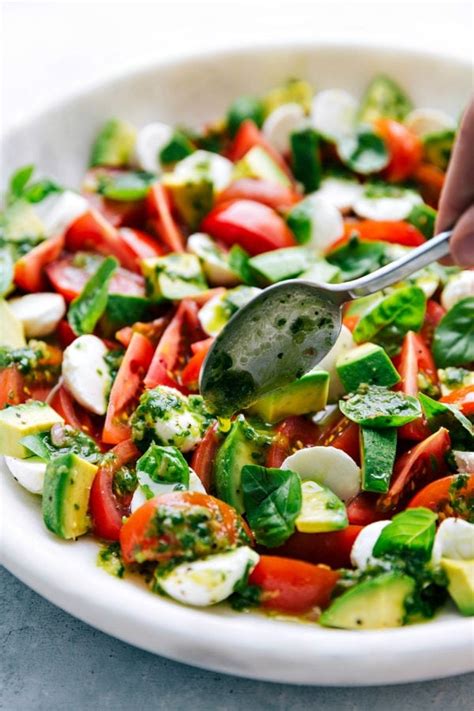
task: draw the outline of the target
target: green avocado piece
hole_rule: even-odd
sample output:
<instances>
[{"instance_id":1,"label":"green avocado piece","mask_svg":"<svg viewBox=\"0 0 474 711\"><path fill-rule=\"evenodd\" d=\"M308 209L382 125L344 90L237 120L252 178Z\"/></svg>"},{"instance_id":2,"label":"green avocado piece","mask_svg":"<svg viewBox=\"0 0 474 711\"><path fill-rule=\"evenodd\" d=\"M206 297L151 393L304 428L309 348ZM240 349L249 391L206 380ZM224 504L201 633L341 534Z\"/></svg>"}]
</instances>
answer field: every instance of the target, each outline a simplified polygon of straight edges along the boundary
<instances>
[{"instance_id":1,"label":"green avocado piece","mask_svg":"<svg viewBox=\"0 0 474 711\"><path fill-rule=\"evenodd\" d=\"M401 122L413 108L412 102L398 84L389 77L384 75L379 75L374 78L368 87L362 100L358 115L358 119L360 123L370 123L379 118L390 118Z\"/></svg>"},{"instance_id":2,"label":"green avocado piece","mask_svg":"<svg viewBox=\"0 0 474 711\"><path fill-rule=\"evenodd\" d=\"M161 257L143 259L142 264L142 272L146 281L147 296L156 301L169 300L180 300L190 296L196 295L208 289L198 256L187 253L171 253Z\"/></svg>"},{"instance_id":3,"label":"green avocado piece","mask_svg":"<svg viewBox=\"0 0 474 711\"><path fill-rule=\"evenodd\" d=\"M423 151L425 160L429 162L444 171L447 169L456 135L454 129L448 129L442 131L431 133L423 137Z\"/></svg>"},{"instance_id":4,"label":"green avocado piece","mask_svg":"<svg viewBox=\"0 0 474 711\"><path fill-rule=\"evenodd\" d=\"M391 360L382 347L372 343L366 343L348 351L339 357L336 363L337 372L347 392L355 392L361 384L370 384L391 387L400 381L400 377Z\"/></svg>"},{"instance_id":5,"label":"green avocado piece","mask_svg":"<svg viewBox=\"0 0 474 711\"><path fill-rule=\"evenodd\" d=\"M396 428L377 429L363 426L360 429L360 443L362 490L380 493L384 493L388 491L396 454L397 442L397 433Z\"/></svg>"},{"instance_id":6,"label":"green avocado piece","mask_svg":"<svg viewBox=\"0 0 474 711\"><path fill-rule=\"evenodd\" d=\"M251 414L257 416L269 423L275 423L287 417L301 415L319 411L326 406L329 386L329 373L322 371L311 371L297 380L290 384L266 394L259 398L247 411Z\"/></svg>"},{"instance_id":7,"label":"green avocado piece","mask_svg":"<svg viewBox=\"0 0 474 711\"><path fill-rule=\"evenodd\" d=\"M24 437L48 430L56 423L63 424L63 418L44 402L36 401L31 401L27 403L8 407L0 411L0 454L24 459L32 454L19 442Z\"/></svg>"},{"instance_id":8,"label":"green avocado piece","mask_svg":"<svg viewBox=\"0 0 474 711\"><path fill-rule=\"evenodd\" d=\"M235 164L233 175L234 180L242 178L253 178L281 184L283 187L291 187L291 182L288 177L267 152L266 150L259 146L254 146L244 155L242 159Z\"/></svg>"},{"instance_id":9,"label":"green avocado piece","mask_svg":"<svg viewBox=\"0 0 474 711\"><path fill-rule=\"evenodd\" d=\"M307 113L309 113L314 92L313 88L307 81L294 78L290 78L284 84L273 89L264 96L263 103L266 116L280 106L289 103L295 103L300 104Z\"/></svg>"},{"instance_id":10,"label":"green avocado piece","mask_svg":"<svg viewBox=\"0 0 474 711\"><path fill-rule=\"evenodd\" d=\"M15 315L7 303L4 299L0 299L0 347L14 348L22 348L26 346L26 342L24 334L24 329L23 325Z\"/></svg>"},{"instance_id":11,"label":"green avocado piece","mask_svg":"<svg viewBox=\"0 0 474 711\"><path fill-rule=\"evenodd\" d=\"M440 564L448 579L448 591L462 615L470 616L474 616L474 560L458 560L446 558L442 558Z\"/></svg>"},{"instance_id":12,"label":"green avocado piece","mask_svg":"<svg viewBox=\"0 0 474 711\"><path fill-rule=\"evenodd\" d=\"M310 480L302 482L302 505L301 510L295 522L297 530L304 533L319 533L345 529L348 525L348 519L345 505L341 499L328 488Z\"/></svg>"},{"instance_id":13,"label":"green avocado piece","mask_svg":"<svg viewBox=\"0 0 474 711\"><path fill-rule=\"evenodd\" d=\"M44 225L38 216L32 204L26 200L22 199L18 199L7 207L1 216L1 235L5 240L14 242L26 239L34 241L38 241L46 237Z\"/></svg>"},{"instance_id":14,"label":"green avocado piece","mask_svg":"<svg viewBox=\"0 0 474 711\"><path fill-rule=\"evenodd\" d=\"M239 513L243 513L244 508L241 478L242 467L249 464L259 464L262 457L262 441L259 435L241 414L233 423L231 428L217 454L215 465L215 479L216 493L219 498L233 506Z\"/></svg>"},{"instance_id":15,"label":"green avocado piece","mask_svg":"<svg viewBox=\"0 0 474 711\"><path fill-rule=\"evenodd\" d=\"M127 122L115 118L109 120L101 129L94 142L91 150L90 163L91 167L103 165L114 167L122 167L130 164L135 144L136 134L135 128Z\"/></svg>"},{"instance_id":16,"label":"green avocado piece","mask_svg":"<svg viewBox=\"0 0 474 711\"><path fill-rule=\"evenodd\" d=\"M164 175L163 182L169 190L172 196L173 204L181 217L191 230L195 230L198 226L204 217L212 208L214 199L214 190L213 183L205 177L199 176L195 178L181 176L171 173Z\"/></svg>"},{"instance_id":17,"label":"green avocado piece","mask_svg":"<svg viewBox=\"0 0 474 711\"><path fill-rule=\"evenodd\" d=\"M347 629L375 629L403 626L406 617L405 600L414 592L415 582L413 578L393 572L388 572L371 579L366 580L354 586L337 598L322 614L319 621L323 626Z\"/></svg>"},{"instance_id":18,"label":"green avocado piece","mask_svg":"<svg viewBox=\"0 0 474 711\"><path fill-rule=\"evenodd\" d=\"M47 466L44 481L42 507L44 523L48 529L60 537L66 539L74 539L86 533L90 527L90 520L88 514L90 490L98 467L74 454L70 453L52 459Z\"/></svg>"}]
</instances>

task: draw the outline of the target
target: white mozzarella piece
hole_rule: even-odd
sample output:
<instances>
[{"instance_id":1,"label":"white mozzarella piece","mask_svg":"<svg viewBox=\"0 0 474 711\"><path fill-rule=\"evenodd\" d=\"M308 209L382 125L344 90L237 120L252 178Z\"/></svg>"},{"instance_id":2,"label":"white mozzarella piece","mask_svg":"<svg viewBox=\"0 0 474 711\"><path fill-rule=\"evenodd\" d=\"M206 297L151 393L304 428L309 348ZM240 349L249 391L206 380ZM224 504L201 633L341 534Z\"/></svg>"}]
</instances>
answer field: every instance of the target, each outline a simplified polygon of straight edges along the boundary
<instances>
[{"instance_id":1,"label":"white mozzarella piece","mask_svg":"<svg viewBox=\"0 0 474 711\"><path fill-rule=\"evenodd\" d=\"M8 304L16 317L23 325L25 334L28 338L45 336L51 334L55 329L57 325L64 315L66 310L66 305L63 296L59 294L47 292L43 293L39 292L30 294L9 300Z\"/></svg>"},{"instance_id":2,"label":"white mozzarella piece","mask_svg":"<svg viewBox=\"0 0 474 711\"><path fill-rule=\"evenodd\" d=\"M20 485L32 493L41 495L43 490L43 485L46 468L46 463L35 459L20 459L13 457L5 456L5 462L11 474Z\"/></svg>"},{"instance_id":3,"label":"white mozzarella piece","mask_svg":"<svg viewBox=\"0 0 474 711\"><path fill-rule=\"evenodd\" d=\"M338 358L356 345L354 341L350 330L346 326L342 325L341 331L335 343L331 349L316 367L319 370L323 370L329 373L330 378L329 382L328 401L331 403L337 401L345 392L344 388L337 372L336 365Z\"/></svg>"},{"instance_id":4,"label":"white mozzarella piece","mask_svg":"<svg viewBox=\"0 0 474 711\"><path fill-rule=\"evenodd\" d=\"M230 269L226 261L226 254L218 248L214 241L206 233L194 233L188 238L187 245L187 250L199 257L202 262L202 267L209 284L213 286L222 286L229 287L237 285L240 281L238 275Z\"/></svg>"},{"instance_id":5,"label":"white mozzarella piece","mask_svg":"<svg viewBox=\"0 0 474 711\"><path fill-rule=\"evenodd\" d=\"M410 213L414 205L419 204L423 202L421 198L416 192L409 190L405 190L399 196L393 197L388 196L376 197L371 197L366 194L364 194L355 201L353 205L354 212L360 217L367 219L379 221L397 221L406 219Z\"/></svg>"},{"instance_id":6,"label":"white mozzarella piece","mask_svg":"<svg viewBox=\"0 0 474 711\"><path fill-rule=\"evenodd\" d=\"M174 388L166 386L160 386L160 390L166 395L169 394L182 402L182 406L178 409L169 409L161 419L156 420L155 425L155 431L158 438L163 445L175 446L182 452L187 452L192 450L199 442L202 438L202 419L196 414L190 410L186 396Z\"/></svg>"},{"instance_id":7,"label":"white mozzarella piece","mask_svg":"<svg viewBox=\"0 0 474 711\"><path fill-rule=\"evenodd\" d=\"M456 124L452 117L443 111L437 109L423 108L419 108L410 112L404 120L405 126L421 138L431 133L435 133L455 128Z\"/></svg>"},{"instance_id":8,"label":"white mozzarella piece","mask_svg":"<svg viewBox=\"0 0 474 711\"><path fill-rule=\"evenodd\" d=\"M344 90L336 89L329 89L317 93L312 102L311 109L311 121L314 128L326 138L337 142L344 137L351 135L354 131L358 106L357 100L350 94Z\"/></svg>"},{"instance_id":9,"label":"white mozzarella piece","mask_svg":"<svg viewBox=\"0 0 474 711\"><path fill-rule=\"evenodd\" d=\"M383 520L374 522L364 527L359 534L354 542L351 552L351 561L353 566L359 569L364 569L379 561L373 557L373 550L382 530L392 521L388 520Z\"/></svg>"},{"instance_id":10,"label":"white mozzarella piece","mask_svg":"<svg viewBox=\"0 0 474 711\"><path fill-rule=\"evenodd\" d=\"M243 546L227 552L211 556L188 563L182 563L159 579L160 588L171 597L184 604L202 607L216 604L227 598L233 593L235 586L249 571L253 570L259 559L259 555L249 547Z\"/></svg>"},{"instance_id":11,"label":"white mozzarella piece","mask_svg":"<svg viewBox=\"0 0 474 711\"><path fill-rule=\"evenodd\" d=\"M171 140L173 133L172 127L166 124L159 122L155 122L146 125L138 132L135 147L135 157L138 164L143 170L154 173L161 172L159 157L160 152Z\"/></svg>"},{"instance_id":12,"label":"white mozzarella piece","mask_svg":"<svg viewBox=\"0 0 474 711\"><path fill-rule=\"evenodd\" d=\"M310 240L305 246L315 248L318 253L322 254L339 238L343 235L344 229L344 224L342 216L339 210L324 198L315 193L307 198L310 206L311 234Z\"/></svg>"},{"instance_id":13,"label":"white mozzarella piece","mask_svg":"<svg viewBox=\"0 0 474 711\"><path fill-rule=\"evenodd\" d=\"M452 277L448 282L444 288L441 295L441 305L447 310L451 309L458 302L465 298L474 296L474 270L464 270Z\"/></svg>"},{"instance_id":14,"label":"white mozzarella piece","mask_svg":"<svg viewBox=\"0 0 474 711\"><path fill-rule=\"evenodd\" d=\"M193 180L201 177L206 178L212 182L215 192L219 192L228 186L231 181L234 165L230 160L218 154L203 150L197 150L176 164L174 171L174 175L180 178Z\"/></svg>"},{"instance_id":15,"label":"white mozzarella piece","mask_svg":"<svg viewBox=\"0 0 474 711\"><path fill-rule=\"evenodd\" d=\"M462 451L453 451L454 457L459 474L460 473L474 474L474 452Z\"/></svg>"},{"instance_id":16,"label":"white mozzarella piece","mask_svg":"<svg viewBox=\"0 0 474 711\"><path fill-rule=\"evenodd\" d=\"M99 415L105 414L107 407L107 398L112 381L108 367L104 357L107 353L107 349L102 340L93 335L83 335L74 340L65 350L63 355L62 372L65 385L76 401L88 410Z\"/></svg>"},{"instance_id":17,"label":"white mozzarella piece","mask_svg":"<svg viewBox=\"0 0 474 711\"><path fill-rule=\"evenodd\" d=\"M328 177L322 181L320 186L315 194L321 197L335 207L343 212L350 211L355 203L361 196L364 190L363 185L353 180L335 177Z\"/></svg>"},{"instance_id":18,"label":"white mozzarella piece","mask_svg":"<svg viewBox=\"0 0 474 711\"><path fill-rule=\"evenodd\" d=\"M435 540L432 552L432 564L438 565L442 557L459 560L474 560L474 524L468 522L458 518L446 518L440 525L436 533Z\"/></svg>"},{"instance_id":19,"label":"white mozzarella piece","mask_svg":"<svg viewBox=\"0 0 474 711\"><path fill-rule=\"evenodd\" d=\"M295 103L287 103L278 107L267 116L262 127L262 131L265 136L273 147L280 152L284 153L290 150L290 134L300 128L305 123L305 115L303 107L299 104Z\"/></svg>"},{"instance_id":20,"label":"white mozzarella piece","mask_svg":"<svg viewBox=\"0 0 474 711\"><path fill-rule=\"evenodd\" d=\"M70 190L65 190L64 192L58 193L53 193L49 195L41 201L35 204L35 212L42 222L47 236L52 236L65 230L77 219L89 210L89 204L84 197Z\"/></svg>"},{"instance_id":21,"label":"white mozzarella piece","mask_svg":"<svg viewBox=\"0 0 474 711\"><path fill-rule=\"evenodd\" d=\"M310 480L327 487L345 502L352 498L360 492L361 471L355 461L347 454L341 450L333 447L315 446L299 450L285 459L281 467L298 473L303 481Z\"/></svg>"}]
</instances>

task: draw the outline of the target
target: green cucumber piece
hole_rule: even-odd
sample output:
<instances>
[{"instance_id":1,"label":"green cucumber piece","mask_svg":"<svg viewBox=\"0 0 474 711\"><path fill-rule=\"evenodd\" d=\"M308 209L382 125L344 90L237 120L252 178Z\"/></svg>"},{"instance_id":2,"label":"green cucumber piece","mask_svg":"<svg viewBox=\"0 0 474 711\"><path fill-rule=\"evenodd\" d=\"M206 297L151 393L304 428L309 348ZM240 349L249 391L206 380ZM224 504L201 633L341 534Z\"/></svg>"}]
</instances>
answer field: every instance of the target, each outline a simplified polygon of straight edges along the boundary
<instances>
[{"instance_id":1,"label":"green cucumber piece","mask_svg":"<svg viewBox=\"0 0 474 711\"><path fill-rule=\"evenodd\" d=\"M336 370L347 392L355 392L361 384L375 385L391 387L400 381L400 377L392 362L382 347L372 343L366 343L348 351L339 357L336 363Z\"/></svg>"},{"instance_id":2,"label":"green cucumber piece","mask_svg":"<svg viewBox=\"0 0 474 711\"><path fill-rule=\"evenodd\" d=\"M296 179L303 185L305 193L309 193L318 189L321 181L322 166L319 151L319 138L317 133L311 128L306 128L292 133L290 138L291 146L291 152L293 172Z\"/></svg>"},{"instance_id":3,"label":"green cucumber piece","mask_svg":"<svg viewBox=\"0 0 474 711\"><path fill-rule=\"evenodd\" d=\"M262 279L265 284L271 284L297 276L309 268L316 259L314 250L302 247L290 247L266 252L253 257L248 260L248 264L256 275Z\"/></svg>"},{"instance_id":4,"label":"green cucumber piece","mask_svg":"<svg viewBox=\"0 0 474 711\"><path fill-rule=\"evenodd\" d=\"M397 440L397 433L396 428L377 429L368 427L360 427L360 442L362 490L379 493L383 493L388 492L396 454Z\"/></svg>"}]
</instances>

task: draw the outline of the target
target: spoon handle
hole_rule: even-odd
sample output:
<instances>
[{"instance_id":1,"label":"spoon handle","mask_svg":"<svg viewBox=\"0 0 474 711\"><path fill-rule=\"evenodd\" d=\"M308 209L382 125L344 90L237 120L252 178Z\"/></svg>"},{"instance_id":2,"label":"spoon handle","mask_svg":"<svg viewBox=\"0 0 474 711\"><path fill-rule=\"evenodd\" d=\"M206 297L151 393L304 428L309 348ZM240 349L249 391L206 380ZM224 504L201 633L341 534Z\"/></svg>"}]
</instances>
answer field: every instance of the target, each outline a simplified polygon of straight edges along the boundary
<instances>
[{"instance_id":1,"label":"spoon handle","mask_svg":"<svg viewBox=\"0 0 474 711\"><path fill-rule=\"evenodd\" d=\"M441 233L429 240L424 244L410 251L398 259L368 275L340 284L328 284L326 288L333 292L340 292L346 294L348 298L356 298L369 295L405 279L429 264L449 254L449 240L452 234L451 230Z\"/></svg>"}]
</instances>

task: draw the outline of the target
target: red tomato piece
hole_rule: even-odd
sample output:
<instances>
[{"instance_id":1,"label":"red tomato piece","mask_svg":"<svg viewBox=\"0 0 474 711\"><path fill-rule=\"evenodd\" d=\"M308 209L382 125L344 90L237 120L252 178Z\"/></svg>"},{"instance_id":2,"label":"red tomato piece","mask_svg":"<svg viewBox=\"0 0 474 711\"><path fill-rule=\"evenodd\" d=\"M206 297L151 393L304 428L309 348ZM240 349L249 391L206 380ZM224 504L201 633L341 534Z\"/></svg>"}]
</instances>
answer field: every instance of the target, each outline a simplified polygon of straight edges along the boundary
<instances>
[{"instance_id":1,"label":"red tomato piece","mask_svg":"<svg viewBox=\"0 0 474 711\"><path fill-rule=\"evenodd\" d=\"M436 386L438 382L436 367L433 358L422 337L413 331L409 331L404 338L400 355L399 373L402 381L396 386L407 395L417 396L419 392L419 379L423 378L429 384ZM399 428L399 433L402 438L417 441L421 441L430 435L430 431L423 416Z\"/></svg>"},{"instance_id":2,"label":"red tomato piece","mask_svg":"<svg viewBox=\"0 0 474 711\"><path fill-rule=\"evenodd\" d=\"M363 527L359 525L350 525L343 530L324 533L304 533L296 531L283 545L273 550L274 554L283 557L300 559L315 564L323 564L334 568L351 567L350 555L353 544Z\"/></svg>"},{"instance_id":3,"label":"red tomato piece","mask_svg":"<svg viewBox=\"0 0 474 711\"><path fill-rule=\"evenodd\" d=\"M192 553L197 557L219 552L235 545L244 538L242 520L234 509L224 502L204 493L186 491L162 494L146 502L131 515L120 530L120 540L123 559L126 564L148 560L164 562ZM200 519L200 533L205 527L207 535L198 537L195 531L196 516ZM182 517L180 524L172 520L178 515ZM160 531L155 522L162 517Z\"/></svg>"},{"instance_id":4,"label":"red tomato piece","mask_svg":"<svg viewBox=\"0 0 474 711\"><path fill-rule=\"evenodd\" d=\"M64 235L61 233L40 243L29 252L23 256L15 263L14 272L14 280L16 285L25 291L32 292L42 291L46 289L47 285L44 272L46 266L58 257L62 250L64 245Z\"/></svg>"},{"instance_id":5,"label":"red tomato piece","mask_svg":"<svg viewBox=\"0 0 474 711\"><path fill-rule=\"evenodd\" d=\"M423 163L415 170L413 177L424 201L432 207L437 209L441 192L444 184L445 174L442 170L433 165L427 163Z\"/></svg>"},{"instance_id":6,"label":"red tomato piece","mask_svg":"<svg viewBox=\"0 0 474 711\"><path fill-rule=\"evenodd\" d=\"M293 416L285 419L277 425L274 439L268 450L266 460L266 466L272 468L279 468L285 459L296 450L316 444L318 437L318 431L317 426L309 420L302 416Z\"/></svg>"},{"instance_id":7,"label":"red tomato piece","mask_svg":"<svg viewBox=\"0 0 474 711\"><path fill-rule=\"evenodd\" d=\"M444 308L440 304L430 298L427 302L424 323L420 332L421 336L428 345L431 345L433 338L434 331L446 312Z\"/></svg>"},{"instance_id":8,"label":"red tomato piece","mask_svg":"<svg viewBox=\"0 0 474 711\"><path fill-rule=\"evenodd\" d=\"M470 474L466 480L458 475L453 475L442 478L430 483L415 495L408 504L408 508L424 507L433 510L439 514L441 519L448 517L457 517L469 520L472 516L472 509L474 502L474 474Z\"/></svg>"},{"instance_id":9,"label":"red tomato piece","mask_svg":"<svg viewBox=\"0 0 474 711\"><path fill-rule=\"evenodd\" d=\"M119 235L124 242L131 250L135 254L136 260L136 267L140 270L140 263L142 259L157 257L162 256L165 252L163 246L159 244L156 238L141 230L128 227L122 227L119 231Z\"/></svg>"},{"instance_id":10,"label":"red tomato piece","mask_svg":"<svg viewBox=\"0 0 474 711\"><path fill-rule=\"evenodd\" d=\"M150 365L153 355L153 346L147 338L140 333L134 332L111 389L102 438L106 444L116 444L130 437L129 413L131 408L135 405L139 395L144 376Z\"/></svg>"},{"instance_id":11,"label":"red tomato piece","mask_svg":"<svg viewBox=\"0 0 474 711\"><path fill-rule=\"evenodd\" d=\"M248 252L253 255L279 248L294 246L295 242L293 235L282 218L273 210L267 206L252 200L237 200L225 203L221 203L212 209L203 220L201 227L204 232L228 245L238 244Z\"/></svg>"},{"instance_id":12,"label":"red tomato piece","mask_svg":"<svg viewBox=\"0 0 474 711\"><path fill-rule=\"evenodd\" d=\"M66 319L62 319L58 324L56 333L60 344L63 349L70 345L77 337L69 323Z\"/></svg>"},{"instance_id":13,"label":"red tomato piece","mask_svg":"<svg viewBox=\"0 0 474 711\"><path fill-rule=\"evenodd\" d=\"M287 175L292 180L294 180L289 167L281 155L267 140L263 134L252 120L248 119L241 123L233 142L228 152L229 159L235 162L241 159L253 147L258 146L264 149L268 154Z\"/></svg>"},{"instance_id":14,"label":"red tomato piece","mask_svg":"<svg viewBox=\"0 0 474 711\"><path fill-rule=\"evenodd\" d=\"M207 430L203 438L194 451L191 460L191 467L199 477L206 490L210 489L212 484L212 480L215 457L221 441L218 431L218 422L211 425Z\"/></svg>"},{"instance_id":15,"label":"red tomato piece","mask_svg":"<svg viewBox=\"0 0 474 711\"><path fill-rule=\"evenodd\" d=\"M302 614L307 613L317 608L322 609L328 605L333 591L339 577L339 573L326 567L314 565L300 560L295 560L274 556L261 556L259 561L249 577L249 584L259 586L262 592L260 601L261 607L291 614Z\"/></svg>"},{"instance_id":16,"label":"red tomato piece","mask_svg":"<svg viewBox=\"0 0 474 711\"><path fill-rule=\"evenodd\" d=\"M316 444L320 446L331 446L340 449L350 456L358 463L360 463L359 426L341 414L337 411L334 415L324 427L319 427L319 434Z\"/></svg>"},{"instance_id":17,"label":"red tomato piece","mask_svg":"<svg viewBox=\"0 0 474 711\"><path fill-rule=\"evenodd\" d=\"M7 406L16 405L24 402L26 398L24 378L15 365L10 365L10 366L0 369L0 410Z\"/></svg>"},{"instance_id":18,"label":"red tomato piece","mask_svg":"<svg viewBox=\"0 0 474 711\"><path fill-rule=\"evenodd\" d=\"M402 182L411 176L419 165L422 157L422 143L419 137L402 124L392 119L381 118L375 121L375 129L379 135L383 138L388 148L390 156L389 164L384 171L384 176L387 180L395 182Z\"/></svg>"},{"instance_id":19,"label":"red tomato piece","mask_svg":"<svg viewBox=\"0 0 474 711\"><path fill-rule=\"evenodd\" d=\"M350 525L365 526L376 521L387 518L386 514L377 510L378 495L368 492L362 492L354 497L347 505L347 514Z\"/></svg>"},{"instance_id":20,"label":"red tomato piece","mask_svg":"<svg viewBox=\"0 0 474 711\"><path fill-rule=\"evenodd\" d=\"M267 205L267 206L280 211L288 210L303 198L292 188L283 186L277 183L264 180L258 180L250 178L242 178L232 183L218 196L218 202L226 202L231 200L242 199L252 200Z\"/></svg>"},{"instance_id":21,"label":"red tomato piece","mask_svg":"<svg viewBox=\"0 0 474 711\"><path fill-rule=\"evenodd\" d=\"M65 421L69 425L74 428L82 431L96 439L96 434L94 424L88 412L77 403L75 402L65 386L58 384L51 392L49 402L51 406Z\"/></svg>"},{"instance_id":22,"label":"red tomato piece","mask_svg":"<svg viewBox=\"0 0 474 711\"><path fill-rule=\"evenodd\" d=\"M441 402L453 405L461 410L462 413L468 417L474 415L474 385L463 387L455 390L449 394L440 398Z\"/></svg>"},{"instance_id":23,"label":"red tomato piece","mask_svg":"<svg viewBox=\"0 0 474 711\"><path fill-rule=\"evenodd\" d=\"M147 208L150 221L156 232L171 252L185 252L185 238L183 234L176 224L172 215L169 196L164 186L159 183L155 183L150 189L147 199Z\"/></svg>"},{"instance_id":24,"label":"red tomato piece","mask_svg":"<svg viewBox=\"0 0 474 711\"><path fill-rule=\"evenodd\" d=\"M181 383L191 390L197 390L201 368L209 350L215 338L209 338L202 341L197 342L191 345L191 349L194 353L182 371L181 376Z\"/></svg>"},{"instance_id":25,"label":"red tomato piece","mask_svg":"<svg viewBox=\"0 0 474 711\"><path fill-rule=\"evenodd\" d=\"M122 526L122 518L129 513L128 507L125 502L119 500L113 490L114 474L124 466L137 459L140 453L131 440L125 440L112 449L107 455L97 472L92 485L89 504L94 534L100 538L118 542Z\"/></svg>"},{"instance_id":26,"label":"red tomato piece","mask_svg":"<svg viewBox=\"0 0 474 711\"><path fill-rule=\"evenodd\" d=\"M403 246L414 247L419 246L427 241L422 233L413 225L409 223L401 221L395 221L349 220L344 223L344 236L339 240L331 245L329 249L330 252L346 243L349 238L357 235L362 241L383 241L394 244L399 244Z\"/></svg>"},{"instance_id":27,"label":"red tomato piece","mask_svg":"<svg viewBox=\"0 0 474 711\"><path fill-rule=\"evenodd\" d=\"M419 489L434 480L438 479L447 473L446 455L451 447L449 432L443 427L423 441L417 444L399 458L395 465L389 491L378 498L377 508L381 513L394 512L398 509Z\"/></svg>"},{"instance_id":28,"label":"red tomato piece","mask_svg":"<svg viewBox=\"0 0 474 711\"><path fill-rule=\"evenodd\" d=\"M136 254L121 237L117 229L112 226L97 210L91 210L78 218L70 225L65 234L65 242L67 249L73 252L82 251L94 251L108 256L112 255L116 257L122 266L133 271L137 271L137 261Z\"/></svg>"}]
</instances>

